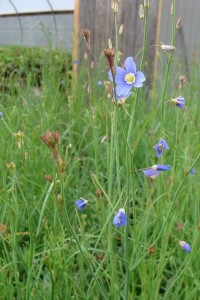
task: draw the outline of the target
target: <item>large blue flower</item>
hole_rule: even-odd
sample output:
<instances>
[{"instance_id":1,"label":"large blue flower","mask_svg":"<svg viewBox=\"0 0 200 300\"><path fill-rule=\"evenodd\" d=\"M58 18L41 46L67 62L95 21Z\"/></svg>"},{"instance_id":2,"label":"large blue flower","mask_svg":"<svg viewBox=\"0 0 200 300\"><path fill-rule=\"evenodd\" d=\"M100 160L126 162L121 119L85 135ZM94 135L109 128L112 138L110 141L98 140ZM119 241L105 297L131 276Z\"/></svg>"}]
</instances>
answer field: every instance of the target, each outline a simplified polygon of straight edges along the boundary
<instances>
[{"instance_id":1,"label":"large blue flower","mask_svg":"<svg viewBox=\"0 0 200 300\"><path fill-rule=\"evenodd\" d=\"M171 100L177 107L182 108L185 106L185 101L184 97L179 96L179 97L176 98Z\"/></svg>"},{"instance_id":2,"label":"large blue flower","mask_svg":"<svg viewBox=\"0 0 200 300\"><path fill-rule=\"evenodd\" d=\"M83 210L87 205L88 201L84 199L80 198L82 199L75 201L75 205L76 205L78 210Z\"/></svg>"},{"instance_id":3,"label":"large blue flower","mask_svg":"<svg viewBox=\"0 0 200 300\"><path fill-rule=\"evenodd\" d=\"M158 165L154 165L150 168L153 170L158 171L166 171L170 170L170 166L168 165L156 164Z\"/></svg>"},{"instance_id":4,"label":"large blue flower","mask_svg":"<svg viewBox=\"0 0 200 300\"><path fill-rule=\"evenodd\" d=\"M154 170L151 168L147 169L142 170L142 171L148 178L152 179L156 179L156 178L159 174L160 172L156 170Z\"/></svg>"},{"instance_id":5,"label":"large blue flower","mask_svg":"<svg viewBox=\"0 0 200 300\"><path fill-rule=\"evenodd\" d=\"M182 249L188 253L192 252L191 251L191 246L187 243L184 241L180 241L179 243Z\"/></svg>"},{"instance_id":6,"label":"large blue flower","mask_svg":"<svg viewBox=\"0 0 200 300\"><path fill-rule=\"evenodd\" d=\"M113 220L113 224L117 227L121 226L125 226L127 225L127 221L125 211L122 207L116 214Z\"/></svg>"},{"instance_id":7,"label":"large blue flower","mask_svg":"<svg viewBox=\"0 0 200 300\"><path fill-rule=\"evenodd\" d=\"M155 150L157 154L157 157L160 157L165 150L169 149L168 145L165 140L160 140L154 147Z\"/></svg>"},{"instance_id":8,"label":"large blue flower","mask_svg":"<svg viewBox=\"0 0 200 300\"><path fill-rule=\"evenodd\" d=\"M138 88L143 86L143 83L146 79L144 75L141 71L136 71L136 65L132 57L127 57L124 64L125 68L126 69L116 66L115 82L116 84L116 94L125 96L128 95L132 87ZM111 81L113 81L113 78L111 70L110 70L108 74Z\"/></svg>"}]
</instances>

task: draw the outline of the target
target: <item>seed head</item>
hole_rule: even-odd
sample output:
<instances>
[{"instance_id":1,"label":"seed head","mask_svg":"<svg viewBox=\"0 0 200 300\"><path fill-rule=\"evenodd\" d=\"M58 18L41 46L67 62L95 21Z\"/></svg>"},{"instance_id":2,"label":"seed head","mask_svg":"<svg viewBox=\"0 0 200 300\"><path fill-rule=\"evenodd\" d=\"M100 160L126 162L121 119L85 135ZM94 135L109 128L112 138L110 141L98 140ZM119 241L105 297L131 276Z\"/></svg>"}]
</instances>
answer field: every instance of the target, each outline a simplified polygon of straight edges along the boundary
<instances>
[{"instance_id":1,"label":"seed head","mask_svg":"<svg viewBox=\"0 0 200 300\"><path fill-rule=\"evenodd\" d=\"M90 30L88 29L83 29L81 32L81 33L85 40L87 49L90 50Z\"/></svg>"},{"instance_id":2,"label":"seed head","mask_svg":"<svg viewBox=\"0 0 200 300\"><path fill-rule=\"evenodd\" d=\"M115 60L115 48L106 48L108 49L104 49L104 53L107 59L109 66L112 71L113 76L115 73L114 58Z\"/></svg>"}]
</instances>

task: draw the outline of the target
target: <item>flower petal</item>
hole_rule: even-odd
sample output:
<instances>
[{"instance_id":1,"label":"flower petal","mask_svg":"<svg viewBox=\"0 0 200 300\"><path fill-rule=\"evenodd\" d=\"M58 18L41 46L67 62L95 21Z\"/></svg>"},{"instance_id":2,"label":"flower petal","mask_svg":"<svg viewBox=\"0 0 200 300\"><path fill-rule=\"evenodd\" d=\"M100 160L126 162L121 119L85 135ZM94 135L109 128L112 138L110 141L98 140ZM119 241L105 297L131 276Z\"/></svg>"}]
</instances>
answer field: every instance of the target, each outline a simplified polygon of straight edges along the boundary
<instances>
[{"instance_id":1,"label":"flower petal","mask_svg":"<svg viewBox=\"0 0 200 300\"><path fill-rule=\"evenodd\" d=\"M137 88L138 87L142 87L143 85L143 83L146 79L144 75L141 71L138 71L136 74L136 79L133 85L133 86Z\"/></svg>"},{"instance_id":2,"label":"flower petal","mask_svg":"<svg viewBox=\"0 0 200 300\"><path fill-rule=\"evenodd\" d=\"M119 98L120 95L120 98L127 98L129 94L132 87L132 86L125 83L125 82L121 84L118 84L116 87L116 93Z\"/></svg>"},{"instance_id":3,"label":"flower petal","mask_svg":"<svg viewBox=\"0 0 200 300\"><path fill-rule=\"evenodd\" d=\"M118 84L124 83L126 84L125 80L124 80L126 73L125 69L122 68L117 66L116 69L115 79L115 83Z\"/></svg>"},{"instance_id":4,"label":"flower petal","mask_svg":"<svg viewBox=\"0 0 200 300\"><path fill-rule=\"evenodd\" d=\"M127 57L124 63L127 73L131 73L136 74L136 65L132 57Z\"/></svg>"}]
</instances>

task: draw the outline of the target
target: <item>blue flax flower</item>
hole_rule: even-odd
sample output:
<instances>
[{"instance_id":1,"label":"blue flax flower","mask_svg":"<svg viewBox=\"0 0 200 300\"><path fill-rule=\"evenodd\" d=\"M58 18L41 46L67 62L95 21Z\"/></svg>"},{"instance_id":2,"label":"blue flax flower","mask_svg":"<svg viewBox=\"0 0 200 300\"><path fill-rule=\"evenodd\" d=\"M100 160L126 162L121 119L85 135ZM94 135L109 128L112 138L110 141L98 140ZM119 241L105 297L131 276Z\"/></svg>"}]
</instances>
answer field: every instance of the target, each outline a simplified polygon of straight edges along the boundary
<instances>
[{"instance_id":1,"label":"blue flax flower","mask_svg":"<svg viewBox=\"0 0 200 300\"><path fill-rule=\"evenodd\" d=\"M166 171L170 170L170 166L168 165L156 164L158 165L154 165L150 168L153 170L158 171Z\"/></svg>"},{"instance_id":2,"label":"blue flax flower","mask_svg":"<svg viewBox=\"0 0 200 300\"><path fill-rule=\"evenodd\" d=\"M164 139L161 140L153 147L155 150L157 154L157 157L159 157L164 153L162 152L166 150L169 149L168 145Z\"/></svg>"},{"instance_id":3,"label":"blue flax flower","mask_svg":"<svg viewBox=\"0 0 200 300\"><path fill-rule=\"evenodd\" d=\"M124 97L128 95L132 87L138 88L143 86L143 83L146 79L144 75L141 71L136 71L136 65L132 57L127 57L124 63L125 69L120 67L116 66L116 72L115 76L116 90L117 95L120 95ZM111 70L110 70L108 74L111 81L113 81L113 78Z\"/></svg>"},{"instance_id":4,"label":"blue flax flower","mask_svg":"<svg viewBox=\"0 0 200 300\"><path fill-rule=\"evenodd\" d=\"M185 101L184 97L180 97L182 96L178 97L174 99L172 99L172 101L177 107L182 108L185 106Z\"/></svg>"},{"instance_id":5,"label":"blue flax flower","mask_svg":"<svg viewBox=\"0 0 200 300\"><path fill-rule=\"evenodd\" d=\"M77 207L78 210L83 210L87 205L88 201L84 199L80 198L82 199L75 201L75 203Z\"/></svg>"},{"instance_id":6,"label":"blue flax flower","mask_svg":"<svg viewBox=\"0 0 200 300\"><path fill-rule=\"evenodd\" d=\"M193 167L190 171L190 175L193 175L197 172L196 171Z\"/></svg>"},{"instance_id":7,"label":"blue flax flower","mask_svg":"<svg viewBox=\"0 0 200 300\"><path fill-rule=\"evenodd\" d=\"M127 226L127 221L125 211L122 207L116 214L113 220L113 224L117 227L122 226Z\"/></svg>"},{"instance_id":8,"label":"blue flax flower","mask_svg":"<svg viewBox=\"0 0 200 300\"><path fill-rule=\"evenodd\" d=\"M156 179L156 178L159 174L161 172L151 169L153 168L149 168L149 169L142 170L142 171L148 178L152 179Z\"/></svg>"},{"instance_id":9,"label":"blue flax flower","mask_svg":"<svg viewBox=\"0 0 200 300\"><path fill-rule=\"evenodd\" d=\"M179 243L182 249L188 253L192 252L191 251L191 246L187 243L184 241L180 241Z\"/></svg>"},{"instance_id":10,"label":"blue flax flower","mask_svg":"<svg viewBox=\"0 0 200 300\"><path fill-rule=\"evenodd\" d=\"M0 114L0 120L3 116L3 113L1 111Z\"/></svg>"}]
</instances>

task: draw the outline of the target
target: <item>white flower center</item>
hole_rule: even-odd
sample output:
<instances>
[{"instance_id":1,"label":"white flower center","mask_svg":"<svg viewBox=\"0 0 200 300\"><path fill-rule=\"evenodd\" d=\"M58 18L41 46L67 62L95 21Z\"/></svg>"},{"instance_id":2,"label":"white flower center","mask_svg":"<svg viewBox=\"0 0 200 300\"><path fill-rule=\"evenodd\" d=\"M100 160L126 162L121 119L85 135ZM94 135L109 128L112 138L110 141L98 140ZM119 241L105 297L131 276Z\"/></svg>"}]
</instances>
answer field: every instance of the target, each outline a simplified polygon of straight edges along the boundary
<instances>
[{"instance_id":1,"label":"white flower center","mask_svg":"<svg viewBox=\"0 0 200 300\"><path fill-rule=\"evenodd\" d=\"M135 82L135 78L136 79L134 74L133 73L129 73L125 75L125 78L124 78L127 84L133 84Z\"/></svg>"}]
</instances>

